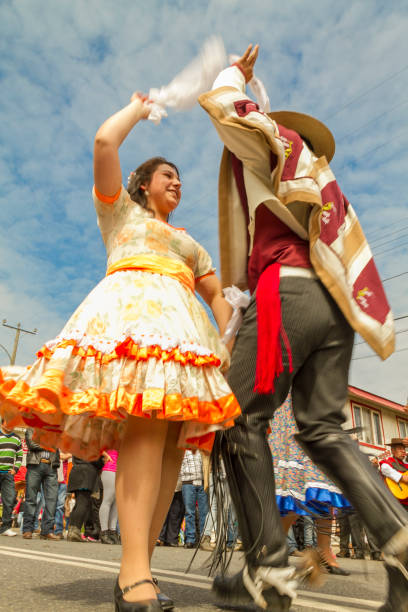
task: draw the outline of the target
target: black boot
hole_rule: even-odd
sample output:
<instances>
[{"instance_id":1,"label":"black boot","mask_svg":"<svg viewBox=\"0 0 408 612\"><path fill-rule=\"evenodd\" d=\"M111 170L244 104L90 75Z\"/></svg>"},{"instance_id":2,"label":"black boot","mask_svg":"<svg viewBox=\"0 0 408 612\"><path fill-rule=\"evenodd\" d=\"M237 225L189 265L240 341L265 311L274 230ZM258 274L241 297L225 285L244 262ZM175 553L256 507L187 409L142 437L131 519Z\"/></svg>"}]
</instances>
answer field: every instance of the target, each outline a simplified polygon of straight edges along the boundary
<instances>
[{"instance_id":1,"label":"black boot","mask_svg":"<svg viewBox=\"0 0 408 612\"><path fill-rule=\"evenodd\" d=\"M379 610L379 612L408 612L408 525L404 528L399 530L393 537L384 547L382 552L388 577L388 590L386 602Z\"/></svg>"},{"instance_id":2,"label":"black boot","mask_svg":"<svg viewBox=\"0 0 408 612\"><path fill-rule=\"evenodd\" d=\"M219 435L217 447L221 454L224 464L231 496L238 522L238 530L242 539L245 554L249 567L254 567L263 563L262 559L266 557L273 558L272 566L285 568L288 564L288 553L285 535L281 524L279 511L276 500L272 457L265 435L268 422L252 425L241 417L235 427Z\"/></svg>"},{"instance_id":3,"label":"black boot","mask_svg":"<svg viewBox=\"0 0 408 612\"><path fill-rule=\"evenodd\" d=\"M408 580L402 573L400 569L387 565L386 566L388 577L388 590L386 602L380 607L378 612L408 612ZM406 568L408 569L408 564L406 564Z\"/></svg>"},{"instance_id":4,"label":"black boot","mask_svg":"<svg viewBox=\"0 0 408 612\"><path fill-rule=\"evenodd\" d=\"M117 545L121 544L121 540L119 535L116 530L113 530L109 529L108 532L109 536L112 541L112 543Z\"/></svg>"},{"instance_id":5,"label":"black boot","mask_svg":"<svg viewBox=\"0 0 408 612\"><path fill-rule=\"evenodd\" d=\"M212 588L219 603L226 606L242 606L255 603L264 609L276 612L286 612L290 610L292 600L295 596L295 590L298 582L294 579L295 569L291 567L283 568L277 568L262 566L249 570L246 565L243 570L233 576L216 576ZM271 583L280 582L280 588L271 587Z\"/></svg>"},{"instance_id":6,"label":"black boot","mask_svg":"<svg viewBox=\"0 0 408 612\"><path fill-rule=\"evenodd\" d=\"M282 529L275 496L272 458L266 439L265 432L262 426L251 428L247 420L241 419L241 422L228 432L218 435L213 453L221 453L227 475L229 487L244 547L247 563L242 571L231 577L221 575L216 577L213 584L213 589L219 602L225 605L233 606L255 603L265 609L285 612L289 610L296 586L295 568L288 567L288 554L285 536ZM217 466L216 455L213 455L213 475L216 480ZM222 508L222 500L217 500L217 506ZM217 544L222 539L217 532Z\"/></svg>"},{"instance_id":7,"label":"black boot","mask_svg":"<svg viewBox=\"0 0 408 612\"><path fill-rule=\"evenodd\" d=\"M111 545L115 544L115 543L111 537L109 531L107 530L105 530L100 532L100 542L103 544L107 544Z\"/></svg>"}]
</instances>

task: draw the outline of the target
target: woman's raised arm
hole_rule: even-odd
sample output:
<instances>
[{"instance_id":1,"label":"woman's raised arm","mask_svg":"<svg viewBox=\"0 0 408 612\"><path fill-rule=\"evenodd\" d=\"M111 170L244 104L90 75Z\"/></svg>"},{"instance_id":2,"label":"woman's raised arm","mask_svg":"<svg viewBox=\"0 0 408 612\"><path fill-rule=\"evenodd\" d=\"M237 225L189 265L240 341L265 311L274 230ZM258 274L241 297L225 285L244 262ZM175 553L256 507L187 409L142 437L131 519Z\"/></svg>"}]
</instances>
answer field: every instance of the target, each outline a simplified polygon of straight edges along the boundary
<instances>
[{"instance_id":1,"label":"woman's raised arm","mask_svg":"<svg viewBox=\"0 0 408 612\"><path fill-rule=\"evenodd\" d=\"M138 93L134 93L129 104L106 120L98 130L95 137L94 146L94 181L96 189L105 196L112 196L117 193L121 186L122 182L122 176L118 151L120 146L129 133L139 120L147 118L150 112L150 107L145 96Z\"/></svg>"}]
</instances>

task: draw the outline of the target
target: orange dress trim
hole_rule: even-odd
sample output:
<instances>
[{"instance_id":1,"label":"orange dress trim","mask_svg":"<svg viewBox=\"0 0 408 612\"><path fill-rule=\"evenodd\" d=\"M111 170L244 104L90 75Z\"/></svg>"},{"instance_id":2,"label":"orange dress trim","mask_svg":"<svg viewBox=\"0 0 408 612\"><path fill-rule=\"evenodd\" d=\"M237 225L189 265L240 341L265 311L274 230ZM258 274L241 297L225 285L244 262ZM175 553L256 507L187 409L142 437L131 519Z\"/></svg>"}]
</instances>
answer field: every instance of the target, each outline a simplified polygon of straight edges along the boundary
<instances>
[{"instance_id":1,"label":"orange dress trim","mask_svg":"<svg viewBox=\"0 0 408 612\"><path fill-rule=\"evenodd\" d=\"M197 397L184 397L180 394L165 394L164 389L148 389L141 393L130 393L123 386L109 393L103 393L94 388L89 388L75 393L63 385L64 372L54 369L46 372L35 387L31 387L23 381L4 380L0 372L0 398L7 396L6 403L18 408L18 413L7 423L14 427L20 425L32 427L44 430L44 434L50 436L47 446L52 447L51 439L65 435L64 428L65 415L108 419L114 421L122 421L130 415L150 419L153 412L154 418L175 421L189 421L205 424L221 424L226 428L234 426L234 419L238 417L241 411L238 402L232 393L211 402L199 401ZM211 451L214 436L212 432L196 438L187 439L187 445Z\"/></svg>"},{"instance_id":2,"label":"orange dress trim","mask_svg":"<svg viewBox=\"0 0 408 612\"><path fill-rule=\"evenodd\" d=\"M182 227L177 227L173 226L165 221L164 221L160 219L155 219L160 222L163 223L169 227L176 230L180 230L185 232L187 231L186 228Z\"/></svg>"},{"instance_id":3,"label":"orange dress trim","mask_svg":"<svg viewBox=\"0 0 408 612\"><path fill-rule=\"evenodd\" d=\"M95 193L98 199L103 202L109 204L113 204L119 197L122 189L122 185L119 189L113 196L107 196L103 194L97 189L95 185L94 186Z\"/></svg>"},{"instance_id":4,"label":"orange dress trim","mask_svg":"<svg viewBox=\"0 0 408 612\"><path fill-rule=\"evenodd\" d=\"M106 273L107 276L118 271L133 269L169 276L177 280L190 290L194 291L195 287L194 275L192 269L185 264L170 258L158 255L150 255L139 255L122 259L108 266Z\"/></svg>"},{"instance_id":5,"label":"orange dress trim","mask_svg":"<svg viewBox=\"0 0 408 612\"><path fill-rule=\"evenodd\" d=\"M209 276L215 275L215 271L211 271L201 276L195 278L195 280L196 282L201 280Z\"/></svg>"},{"instance_id":6,"label":"orange dress trim","mask_svg":"<svg viewBox=\"0 0 408 612\"><path fill-rule=\"evenodd\" d=\"M125 358L129 358L141 361L145 361L152 358L165 362L170 361L178 362L184 366L188 364L198 367L209 366L219 367L221 363L220 359L214 354L206 355L199 355L191 351L181 352L178 347L168 350L162 349L159 345L149 346L140 346L129 337L116 346L114 350L109 353L104 353L96 349L91 345L86 348L77 346L75 339L63 340L50 350L45 344L37 353L37 357L49 360L57 349L72 347L72 355L79 356L84 359L92 356L97 361L104 365L116 359ZM51 378L55 374L54 370L46 370L51 373Z\"/></svg>"}]
</instances>

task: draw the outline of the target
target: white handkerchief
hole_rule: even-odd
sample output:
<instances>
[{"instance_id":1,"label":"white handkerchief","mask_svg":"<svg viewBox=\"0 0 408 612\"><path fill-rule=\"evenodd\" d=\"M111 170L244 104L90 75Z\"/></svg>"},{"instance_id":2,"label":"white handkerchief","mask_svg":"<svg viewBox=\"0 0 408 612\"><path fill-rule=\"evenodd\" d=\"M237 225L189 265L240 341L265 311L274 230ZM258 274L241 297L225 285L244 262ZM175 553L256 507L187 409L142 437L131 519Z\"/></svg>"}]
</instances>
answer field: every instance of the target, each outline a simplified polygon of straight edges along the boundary
<instances>
[{"instance_id":1,"label":"white handkerchief","mask_svg":"<svg viewBox=\"0 0 408 612\"><path fill-rule=\"evenodd\" d=\"M160 89L154 88L150 89L149 93L149 97L153 102L148 119L152 121L156 124L160 124L161 118L167 116L166 107L174 108L177 110L184 110L193 106L200 94L210 89L215 78L221 70L225 67L227 58L223 42L220 37L213 36L205 42L198 56L185 68L166 86L161 87Z\"/></svg>"}]
</instances>

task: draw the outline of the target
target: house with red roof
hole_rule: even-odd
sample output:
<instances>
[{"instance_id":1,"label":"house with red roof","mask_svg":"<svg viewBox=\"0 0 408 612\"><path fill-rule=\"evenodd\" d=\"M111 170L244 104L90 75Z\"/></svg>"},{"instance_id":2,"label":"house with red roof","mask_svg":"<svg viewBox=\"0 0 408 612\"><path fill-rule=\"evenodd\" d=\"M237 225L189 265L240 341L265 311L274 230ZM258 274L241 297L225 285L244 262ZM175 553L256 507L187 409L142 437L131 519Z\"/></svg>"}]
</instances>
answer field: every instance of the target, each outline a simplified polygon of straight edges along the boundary
<instances>
[{"instance_id":1,"label":"house with red roof","mask_svg":"<svg viewBox=\"0 0 408 612\"><path fill-rule=\"evenodd\" d=\"M393 438L408 438L408 405L403 405L353 386L349 386L348 399L344 410L347 418L345 428L363 428L357 434L361 451L367 454L379 457L390 454L390 447L384 445Z\"/></svg>"}]
</instances>

